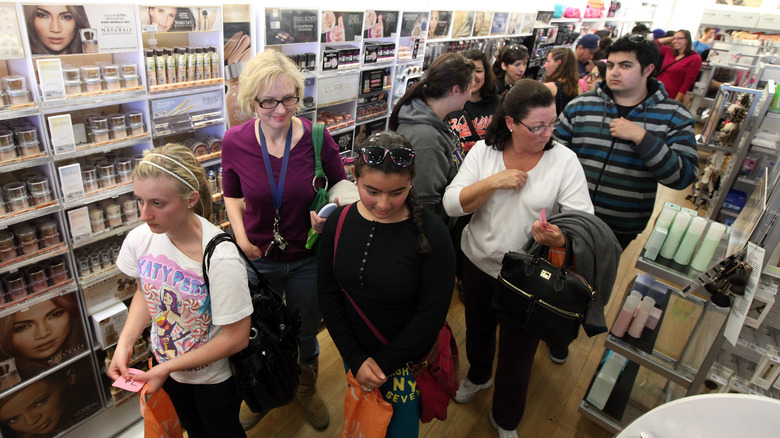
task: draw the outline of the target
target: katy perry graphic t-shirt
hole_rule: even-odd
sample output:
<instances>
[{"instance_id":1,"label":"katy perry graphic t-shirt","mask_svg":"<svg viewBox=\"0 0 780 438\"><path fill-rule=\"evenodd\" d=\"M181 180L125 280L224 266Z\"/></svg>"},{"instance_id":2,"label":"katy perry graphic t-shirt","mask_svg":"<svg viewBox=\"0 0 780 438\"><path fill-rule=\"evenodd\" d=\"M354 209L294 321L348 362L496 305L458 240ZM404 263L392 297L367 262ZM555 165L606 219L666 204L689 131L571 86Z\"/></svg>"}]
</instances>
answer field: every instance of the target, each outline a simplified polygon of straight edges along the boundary
<instances>
[{"instance_id":1,"label":"katy perry graphic t-shirt","mask_svg":"<svg viewBox=\"0 0 780 438\"><path fill-rule=\"evenodd\" d=\"M151 319L151 347L156 360L161 363L202 346L221 332L220 326L236 322L251 314L252 306L250 297L246 288L247 280L246 268L234 245L226 242L218 245L212 257L209 268L210 290L204 283L202 264L190 258L176 248L165 234L154 234L145 223L132 230L124 241L117 262L119 269L129 276L140 279L140 284ZM171 373L171 377L180 383L203 384L219 383L232 376L226 358L200 367ZM201 222L203 247L221 230L199 216Z\"/></svg>"}]
</instances>

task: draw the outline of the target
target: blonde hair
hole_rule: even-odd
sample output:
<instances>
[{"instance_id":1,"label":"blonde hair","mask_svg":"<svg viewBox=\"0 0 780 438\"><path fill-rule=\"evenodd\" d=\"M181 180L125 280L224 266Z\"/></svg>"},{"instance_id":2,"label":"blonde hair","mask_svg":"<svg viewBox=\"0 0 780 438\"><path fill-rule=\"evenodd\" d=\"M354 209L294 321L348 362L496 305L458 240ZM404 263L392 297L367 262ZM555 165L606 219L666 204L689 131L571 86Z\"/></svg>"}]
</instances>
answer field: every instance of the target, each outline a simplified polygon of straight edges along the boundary
<instances>
[{"instance_id":1,"label":"blonde hair","mask_svg":"<svg viewBox=\"0 0 780 438\"><path fill-rule=\"evenodd\" d=\"M180 195L183 200L191 200L194 190L182 181L186 181L190 186L198 188L199 199L194 208L195 213L207 219L211 216L212 203L211 193L206 178L205 171L193 154L187 147L177 143L169 143L161 147L152 149L144 152L143 162L153 163L156 166L138 164L133 171L133 178L143 179L164 176L172 179L176 184ZM174 174L178 178L174 178L156 165Z\"/></svg>"},{"instance_id":2,"label":"blonde hair","mask_svg":"<svg viewBox=\"0 0 780 438\"><path fill-rule=\"evenodd\" d=\"M300 111L303 106L303 100L304 80L298 68L287 56L276 50L265 50L246 63L244 69L239 78L239 87L238 102L242 110L248 114L256 114L254 103L256 98L259 93L268 91L272 88L279 75L287 75L294 83L296 90L296 94L300 99L296 106L296 112Z\"/></svg>"}]
</instances>

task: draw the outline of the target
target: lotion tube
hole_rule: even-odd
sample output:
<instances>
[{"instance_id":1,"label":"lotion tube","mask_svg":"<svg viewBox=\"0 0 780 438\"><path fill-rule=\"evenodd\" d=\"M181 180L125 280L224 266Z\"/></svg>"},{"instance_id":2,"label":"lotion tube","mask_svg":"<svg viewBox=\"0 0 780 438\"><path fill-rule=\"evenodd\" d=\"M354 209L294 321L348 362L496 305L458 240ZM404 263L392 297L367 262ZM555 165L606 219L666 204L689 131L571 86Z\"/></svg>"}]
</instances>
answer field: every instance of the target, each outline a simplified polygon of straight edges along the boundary
<instances>
[{"instance_id":1,"label":"lotion tube","mask_svg":"<svg viewBox=\"0 0 780 438\"><path fill-rule=\"evenodd\" d=\"M669 229L669 233L661 249L659 255L667 259L671 259L674 257L687 228L692 219L691 215L685 212L677 212L670 228Z\"/></svg>"}]
</instances>

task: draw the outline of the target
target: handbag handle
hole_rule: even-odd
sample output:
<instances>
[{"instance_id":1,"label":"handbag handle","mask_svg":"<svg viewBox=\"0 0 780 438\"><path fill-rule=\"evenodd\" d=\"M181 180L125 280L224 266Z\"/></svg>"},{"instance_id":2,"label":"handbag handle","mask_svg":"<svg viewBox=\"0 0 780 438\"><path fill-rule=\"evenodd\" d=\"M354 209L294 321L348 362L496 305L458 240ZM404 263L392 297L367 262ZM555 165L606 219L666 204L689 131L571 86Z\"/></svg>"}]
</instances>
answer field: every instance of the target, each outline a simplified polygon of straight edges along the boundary
<instances>
[{"instance_id":1,"label":"handbag handle","mask_svg":"<svg viewBox=\"0 0 780 438\"><path fill-rule=\"evenodd\" d=\"M275 291L267 280L257 269L252 262L246 255L231 235L224 232L221 232L213 237L206 246L203 257L202 268L205 286L209 285L208 269L210 264L210 260L218 244L222 242L232 242L235 246L245 263L256 275L261 291L267 289L271 291L282 299L282 295Z\"/></svg>"},{"instance_id":2,"label":"handbag handle","mask_svg":"<svg viewBox=\"0 0 780 438\"><path fill-rule=\"evenodd\" d=\"M343 286L340 285L342 290L356 311L364 322L383 345L389 345L389 340L385 337L379 331L370 321ZM333 262L335 267L335 261L339 238L347 212L353 204L348 204L340 213L334 238L334 245Z\"/></svg>"},{"instance_id":3,"label":"handbag handle","mask_svg":"<svg viewBox=\"0 0 780 438\"><path fill-rule=\"evenodd\" d=\"M315 161L315 175L312 181L312 186L316 194L318 190L316 183L317 179L320 178L324 179L324 189L327 190L329 185L328 179L322 167L321 154L323 143L325 125L321 123L315 123L312 127L312 138Z\"/></svg>"}]
</instances>

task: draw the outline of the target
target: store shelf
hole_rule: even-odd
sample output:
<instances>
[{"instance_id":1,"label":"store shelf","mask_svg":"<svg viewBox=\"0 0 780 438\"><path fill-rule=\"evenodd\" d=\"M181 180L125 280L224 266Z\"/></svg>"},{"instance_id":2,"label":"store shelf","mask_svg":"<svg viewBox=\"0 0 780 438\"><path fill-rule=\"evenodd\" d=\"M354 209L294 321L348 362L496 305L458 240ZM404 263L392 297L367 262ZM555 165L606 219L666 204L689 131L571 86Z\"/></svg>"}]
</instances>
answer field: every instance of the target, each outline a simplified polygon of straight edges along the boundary
<instances>
[{"instance_id":1,"label":"store shelf","mask_svg":"<svg viewBox=\"0 0 780 438\"><path fill-rule=\"evenodd\" d=\"M0 106L0 120L6 120L36 115L40 114L39 108L36 103L29 103L31 104L17 105L6 105Z\"/></svg>"},{"instance_id":2,"label":"store shelf","mask_svg":"<svg viewBox=\"0 0 780 438\"><path fill-rule=\"evenodd\" d=\"M580 18L554 18L550 21L551 25L553 23L576 23L580 22Z\"/></svg>"},{"instance_id":3,"label":"store shelf","mask_svg":"<svg viewBox=\"0 0 780 438\"><path fill-rule=\"evenodd\" d=\"M750 150L756 152L764 154L775 155L779 153L778 149L764 147L762 146L758 146L754 144L750 145Z\"/></svg>"},{"instance_id":4,"label":"store shelf","mask_svg":"<svg viewBox=\"0 0 780 438\"><path fill-rule=\"evenodd\" d=\"M39 166L48 164L49 160L46 151L32 156L21 157L11 160L0 162L0 172L4 173L27 168Z\"/></svg>"},{"instance_id":5,"label":"store shelf","mask_svg":"<svg viewBox=\"0 0 780 438\"><path fill-rule=\"evenodd\" d=\"M146 133L119 140L112 140L107 142L93 143L78 145L75 151L58 154L54 154L54 160L59 161L96 154L105 153L114 150L151 142L152 140L150 133Z\"/></svg>"},{"instance_id":6,"label":"store shelf","mask_svg":"<svg viewBox=\"0 0 780 438\"><path fill-rule=\"evenodd\" d=\"M702 144L704 143L698 143L697 146L699 150L715 152L717 151L731 153L735 153L736 151L734 148L724 147L712 145Z\"/></svg>"},{"instance_id":7,"label":"store shelf","mask_svg":"<svg viewBox=\"0 0 780 438\"><path fill-rule=\"evenodd\" d=\"M180 83L160 85L154 85L149 87L149 99L165 98L186 95L196 92L219 90L224 89L224 82L222 77L218 78Z\"/></svg>"},{"instance_id":8,"label":"store shelf","mask_svg":"<svg viewBox=\"0 0 780 438\"><path fill-rule=\"evenodd\" d=\"M361 71L372 70L372 69L390 67L394 64L394 59L391 59L387 61L380 61L369 63L367 63L361 64L360 69Z\"/></svg>"},{"instance_id":9,"label":"store shelf","mask_svg":"<svg viewBox=\"0 0 780 438\"><path fill-rule=\"evenodd\" d=\"M656 276L666 281L679 287L683 287L696 279L700 272L691 272L690 267L680 265L670 260L666 260L659 256L655 261L649 260L644 257L644 249L636 261L636 268L640 270Z\"/></svg>"},{"instance_id":10,"label":"store shelf","mask_svg":"<svg viewBox=\"0 0 780 438\"><path fill-rule=\"evenodd\" d=\"M656 373L686 388L690 386L695 370L681 371L675 369L675 361L655 351L649 353L609 333L605 342L605 347L614 351L622 355L631 361Z\"/></svg>"},{"instance_id":11,"label":"store shelf","mask_svg":"<svg viewBox=\"0 0 780 438\"><path fill-rule=\"evenodd\" d=\"M387 111L383 111L375 115L367 116L362 118L358 118L357 122L360 124L366 123L374 120L378 120L387 118L389 116L389 112Z\"/></svg>"},{"instance_id":12,"label":"store shelf","mask_svg":"<svg viewBox=\"0 0 780 438\"><path fill-rule=\"evenodd\" d=\"M68 249L65 243L61 241L61 243L39 250L33 254L21 256L0 266L0 273L12 272L17 271L22 268L56 256L62 255L67 253Z\"/></svg>"},{"instance_id":13,"label":"store shelf","mask_svg":"<svg viewBox=\"0 0 780 438\"><path fill-rule=\"evenodd\" d=\"M19 223L34 219L48 214L56 212L59 210L59 206L55 201L42 206L38 206L27 209L20 212L10 213L0 217L0 229Z\"/></svg>"},{"instance_id":14,"label":"store shelf","mask_svg":"<svg viewBox=\"0 0 780 438\"><path fill-rule=\"evenodd\" d=\"M84 95L80 97L74 96L70 96L63 100L44 102L40 104L44 114L63 112L78 111L86 108L120 104L142 100L146 100L146 90L140 87L113 92L104 91L89 95Z\"/></svg>"},{"instance_id":15,"label":"store shelf","mask_svg":"<svg viewBox=\"0 0 780 438\"><path fill-rule=\"evenodd\" d=\"M332 136L336 135L353 130L354 130L354 123L342 128L332 130L328 130L328 131L331 135Z\"/></svg>"},{"instance_id":16,"label":"store shelf","mask_svg":"<svg viewBox=\"0 0 780 438\"><path fill-rule=\"evenodd\" d=\"M72 242L73 249L77 249L99 241L112 236L120 235L133 229L144 222L137 220L136 221L128 222L116 227L107 229L93 234L92 236L77 240Z\"/></svg>"},{"instance_id":17,"label":"store shelf","mask_svg":"<svg viewBox=\"0 0 780 438\"><path fill-rule=\"evenodd\" d=\"M129 193L133 191L133 183L130 181L107 188L100 189L96 192L92 192L81 198L66 202L63 205L63 209L68 210L74 208L79 207L102 200L117 197L121 195Z\"/></svg>"},{"instance_id":18,"label":"store shelf","mask_svg":"<svg viewBox=\"0 0 780 438\"><path fill-rule=\"evenodd\" d=\"M614 435L618 434L625 426L619 422L607 416L600 410L585 400L581 400L578 412L604 429Z\"/></svg>"},{"instance_id":19,"label":"store shelf","mask_svg":"<svg viewBox=\"0 0 780 438\"><path fill-rule=\"evenodd\" d=\"M197 157L197 159L202 167L208 167L217 164L221 163L221 151L220 151L204 155Z\"/></svg>"},{"instance_id":20,"label":"store shelf","mask_svg":"<svg viewBox=\"0 0 780 438\"><path fill-rule=\"evenodd\" d=\"M758 181L742 176L738 177L737 176L736 182L743 184L754 186L757 185Z\"/></svg>"},{"instance_id":21,"label":"store shelf","mask_svg":"<svg viewBox=\"0 0 780 438\"><path fill-rule=\"evenodd\" d=\"M325 78L336 77L346 75L355 74L361 70L361 66L357 63L356 65L348 67L338 69L334 70L325 70L320 73L319 78Z\"/></svg>"},{"instance_id":22,"label":"store shelf","mask_svg":"<svg viewBox=\"0 0 780 438\"><path fill-rule=\"evenodd\" d=\"M23 299L19 300L0 306L0 318L18 311L28 309L29 307L42 302L47 301L54 297L77 291L77 284L71 279L66 280L68 281L50 287L45 290L26 295Z\"/></svg>"},{"instance_id":23,"label":"store shelf","mask_svg":"<svg viewBox=\"0 0 780 438\"><path fill-rule=\"evenodd\" d=\"M116 275L121 272L115 264L111 268L105 269L93 274L83 277L79 277L78 281L82 289L88 288L100 282L110 278Z\"/></svg>"}]
</instances>

